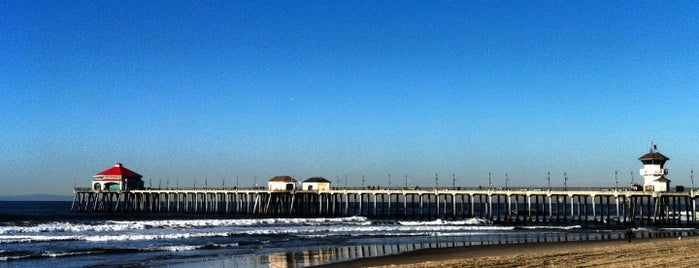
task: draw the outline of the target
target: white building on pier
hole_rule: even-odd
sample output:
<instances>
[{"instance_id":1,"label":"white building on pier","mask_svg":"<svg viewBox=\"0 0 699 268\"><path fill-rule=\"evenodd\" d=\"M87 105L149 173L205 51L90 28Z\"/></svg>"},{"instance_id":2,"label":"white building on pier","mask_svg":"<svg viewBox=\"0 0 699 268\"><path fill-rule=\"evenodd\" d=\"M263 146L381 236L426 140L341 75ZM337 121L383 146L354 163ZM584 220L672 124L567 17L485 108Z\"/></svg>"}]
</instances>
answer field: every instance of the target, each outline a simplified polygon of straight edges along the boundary
<instances>
[{"instance_id":1,"label":"white building on pier","mask_svg":"<svg viewBox=\"0 0 699 268\"><path fill-rule=\"evenodd\" d=\"M296 188L297 180L290 176L276 176L274 177L268 181L268 189L271 190L296 190Z\"/></svg>"},{"instance_id":2,"label":"white building on pier","mask_svg":"<svg viewBox=\"0 0 699 268\"><path fill-rule=\"evenodd\" d=\"M312 177L308 179L307 179L302 182L302 189L305 190L330 190L330 188L331 182L328 180L322 177Z\"/></svg>"}]
</instances>

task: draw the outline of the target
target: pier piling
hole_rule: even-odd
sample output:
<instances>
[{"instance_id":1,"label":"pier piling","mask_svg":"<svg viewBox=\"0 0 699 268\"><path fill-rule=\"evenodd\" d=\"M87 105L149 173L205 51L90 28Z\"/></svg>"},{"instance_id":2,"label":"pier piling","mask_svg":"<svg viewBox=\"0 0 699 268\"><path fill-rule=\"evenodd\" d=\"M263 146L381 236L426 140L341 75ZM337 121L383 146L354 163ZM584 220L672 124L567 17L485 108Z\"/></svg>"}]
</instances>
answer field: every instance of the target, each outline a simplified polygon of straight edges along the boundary
<instances>
[{"instance_id":1,"label":"pier piling","mask_svg":"<svg viewBox=\"0 0 699 268\"><path fill-rule=\"evenodd\" d=\"M695 191L679 192L647 192L612 189L546 189L431 189L427 190L409 189L367 189L291 190L241 189L236 188L225 189L155 189L120 191L98 191L86 188L75 188L71 211L83 213L217 214L239 217L332 217L365 216L371 218L404 219L439 219L454 220L478 217L499 222L556 222L676 225L697 223Z\"/></svg>"}]
</instances>

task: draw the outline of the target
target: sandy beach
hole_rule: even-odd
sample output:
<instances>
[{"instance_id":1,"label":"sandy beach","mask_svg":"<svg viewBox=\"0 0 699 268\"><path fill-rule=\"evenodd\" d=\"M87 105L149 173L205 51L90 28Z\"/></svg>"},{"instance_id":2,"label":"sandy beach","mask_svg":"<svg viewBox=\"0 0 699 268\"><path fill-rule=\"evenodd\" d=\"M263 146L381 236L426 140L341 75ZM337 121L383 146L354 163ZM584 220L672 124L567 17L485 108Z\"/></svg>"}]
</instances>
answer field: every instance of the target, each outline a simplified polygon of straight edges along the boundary
<instances>
[{"instance_id":1,"label":"sandy beach","mask_svg":"<svg viewBox=\"0 0 699 268\"><path fill-rule=\"evenodd\" d=\"M479 246L420 250L398 255L368 258L333 264L325 265L321 267L472 267L687 267L699 265L699 257L696 252L699 247L699 237L685 237L681 239L677 238L635 239L630 243L625 240L572 242Z\"/></svg>"}]
</instances>

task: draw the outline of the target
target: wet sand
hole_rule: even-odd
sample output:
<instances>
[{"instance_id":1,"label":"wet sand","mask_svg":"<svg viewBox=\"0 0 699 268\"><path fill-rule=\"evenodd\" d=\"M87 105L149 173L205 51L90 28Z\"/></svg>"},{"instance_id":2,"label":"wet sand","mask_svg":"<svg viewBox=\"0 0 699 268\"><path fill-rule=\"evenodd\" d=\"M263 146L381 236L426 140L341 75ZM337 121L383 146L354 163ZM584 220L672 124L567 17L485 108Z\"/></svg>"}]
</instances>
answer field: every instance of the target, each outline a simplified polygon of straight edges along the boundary
<instances>
[{"instance_id":1,"label":"wet sand","mask_svg":"<svg viewBox=\"0 0 699 268\"><path fill-rule=\"evenodd\" d=\"M320 267L457 267L610 267L687 267L699 265L699 237L685 237L681 238L634 239L631 243L625 240L570 242L526 244L516 244L464 247L420 250L397 255L361 259L326 265Z\"/></svg>"}]
</instances>

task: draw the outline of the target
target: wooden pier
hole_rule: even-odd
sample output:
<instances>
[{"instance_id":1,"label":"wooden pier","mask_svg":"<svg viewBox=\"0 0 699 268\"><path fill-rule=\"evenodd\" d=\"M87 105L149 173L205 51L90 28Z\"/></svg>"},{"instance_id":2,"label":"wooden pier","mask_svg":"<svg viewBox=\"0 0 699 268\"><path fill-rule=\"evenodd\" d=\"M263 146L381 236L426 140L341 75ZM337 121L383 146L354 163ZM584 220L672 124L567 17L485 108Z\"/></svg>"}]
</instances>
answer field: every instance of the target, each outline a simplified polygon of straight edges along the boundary
<instances>
[{"instance_id":1,"label":"wooden pier","mask_svg":"<svg viewBox=\"0 0 699 268\"><path fill-rule=\"evenodd\" d=\"M439 189L338 189L312 191L222 188L216 189L155 189L120 191L98 191L87 188L76 188L71 210L84 213L136 213L159 214L215 214L236 217L332 217L365 216L373 219L430 220L437 219L454 220L478 217L500 222L564 222L655 225L697 225L696 212L697 195L693 189L685 192L649 192L614 189L494 189L469 188Z\"/></svg>"}]
</instances>

